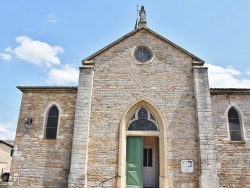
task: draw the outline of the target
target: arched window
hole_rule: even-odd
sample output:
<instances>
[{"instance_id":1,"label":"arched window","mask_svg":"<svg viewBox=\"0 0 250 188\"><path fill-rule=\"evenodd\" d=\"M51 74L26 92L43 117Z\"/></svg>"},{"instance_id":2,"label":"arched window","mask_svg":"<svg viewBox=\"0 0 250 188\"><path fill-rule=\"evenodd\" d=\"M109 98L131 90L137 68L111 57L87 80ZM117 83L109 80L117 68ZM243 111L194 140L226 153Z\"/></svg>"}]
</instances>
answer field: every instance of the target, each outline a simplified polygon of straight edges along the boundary
<instances>
[{"instance_id":1,"label":"arched window","mask_svg":"<svg viewBox=\"0 0 250 188\"><path fill-rule=\"evenodd\" d=\"M232 107L228 112L228 120L229 124L230 136L231 141L242 141L243 139L242 133L242 129L239 115L236 109Z\"/></svg>"},{"instance_id":2,"label":"arched window","mask_svg":"<svg viewBox=\"0 0 250 188\"><path fill-rule=\"evenodd\" d=\"M50 108L47 118L47 121L45 133L45 138L48 139L56 139L57 133L58 121L59 115L59 111L57 107L55 106L54 106Z\"/></svg>"},{"instance_id":3,"label":"arched window","mask_svg":"<svg viewBox=\"0 0 250 188\"><path fill-rule=\"evenodd\" d=\"M132 130L133 131L137 130L150 131L155 131L159 130L157 129L155 117L146 109L146 108L142 107L136 111L131 117L129 123L128 130Z\"/></svg>"}]
</instances>

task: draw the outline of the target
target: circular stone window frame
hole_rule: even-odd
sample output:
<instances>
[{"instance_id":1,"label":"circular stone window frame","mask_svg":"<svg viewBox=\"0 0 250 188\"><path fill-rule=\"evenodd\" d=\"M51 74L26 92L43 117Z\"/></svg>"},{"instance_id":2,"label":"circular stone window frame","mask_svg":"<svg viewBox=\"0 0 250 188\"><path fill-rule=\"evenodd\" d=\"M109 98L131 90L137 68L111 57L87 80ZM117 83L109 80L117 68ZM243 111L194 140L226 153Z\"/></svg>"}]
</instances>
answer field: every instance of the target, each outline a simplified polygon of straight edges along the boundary
<instances>
[{"instance_id":1,"label":"circular stone window frame","mask_svg":"<svg viewBox=\"0 0 250 188\"><path fill-rule=\"evenodd\" d=\"M155 56L155 54L154 54L152 49L150 47L143 45L137 45L139 46L135 46L131 53L131 54L133 58L137 63L138 64L145 64L152 63ZM140 48L141 47L143 47L148 49L152 55L151 59L147 61L143 62L138 61L135 56L135 54L136 50Z\"/></svg>"}]
</instances>

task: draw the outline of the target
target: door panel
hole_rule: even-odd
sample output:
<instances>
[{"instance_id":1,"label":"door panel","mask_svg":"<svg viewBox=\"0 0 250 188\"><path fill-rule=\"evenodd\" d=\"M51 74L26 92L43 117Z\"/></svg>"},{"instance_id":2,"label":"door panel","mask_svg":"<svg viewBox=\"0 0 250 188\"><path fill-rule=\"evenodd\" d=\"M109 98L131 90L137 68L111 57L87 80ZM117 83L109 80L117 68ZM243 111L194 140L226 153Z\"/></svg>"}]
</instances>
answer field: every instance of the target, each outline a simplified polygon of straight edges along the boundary
<instances>
[{"instance_id":1,"label":"door panel","mask_svg":"<svg viewBox=\"0 0 250 188\"><path fill-rule=\"evenodd\" d=\"M155 161L151 161L154 160L153 152L154 152L153 148L144 148L144 168L143 166L144 170L143 169L144 173L144 183L143 183L145 187L155 187Z\"/></svg>"},{"instance_id":2,"label":"door panel","mask_svg":"<svg viewBox=\"0 0 250 188\"><path fill-rule=\"evenodd\" d=\"M143 137L127 137L127 146L126 157L127 169L126 178L127 188L142 188L143 186L143 142Z\"/></svg>"},{"instance_id":3,"label":"door panel","mask_svg":"<svg viewBox=\"0 0 250 188\"><path fill-rule=\"evenodd\" d=\"M144 140L144 154L143 165L144 163L143 171L144 183L143 181L144 187L158 187L158 162L157 145L157 138L155 137L145 137Z\"/></svg>"}]
</instances>

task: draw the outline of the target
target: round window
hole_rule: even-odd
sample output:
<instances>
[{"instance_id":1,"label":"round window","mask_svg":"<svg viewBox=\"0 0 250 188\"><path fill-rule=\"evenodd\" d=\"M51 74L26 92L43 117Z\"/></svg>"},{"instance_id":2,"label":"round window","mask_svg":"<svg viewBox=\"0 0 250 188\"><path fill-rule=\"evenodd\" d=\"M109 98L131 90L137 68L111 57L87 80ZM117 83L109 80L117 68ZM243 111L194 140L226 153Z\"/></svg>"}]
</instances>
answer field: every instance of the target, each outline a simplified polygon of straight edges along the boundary
<instances>
[{"instance_id":1,"label":"round window","mask_svg":"<svg viewBox=\"0 0 250 188\"><path fill-rule=\"evenodd\" d=\"M149 61L152 57L153 56L152 54L147 47L141 46L142 47L138 47L135 51L134 55L136 59L140 62L145 62Z\"/></svg>"}]
</instances>

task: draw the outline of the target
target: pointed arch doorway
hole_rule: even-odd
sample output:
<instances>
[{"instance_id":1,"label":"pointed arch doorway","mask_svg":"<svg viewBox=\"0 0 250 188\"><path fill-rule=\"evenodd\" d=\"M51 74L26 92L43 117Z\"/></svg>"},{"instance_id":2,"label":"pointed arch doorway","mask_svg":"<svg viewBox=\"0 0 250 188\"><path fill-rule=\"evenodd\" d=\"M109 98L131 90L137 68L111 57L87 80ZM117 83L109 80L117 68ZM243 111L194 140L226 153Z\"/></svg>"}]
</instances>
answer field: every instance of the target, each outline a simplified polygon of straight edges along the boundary
<instances>
[{"instance_id":1,"label":"pointed arch doorway","mask_svg":"<svg viewBox=\"0 0 250 188\"><path fill-rule=\"evenodd\" d=\"M158 155L157 144L158 146L157 138L159 137L151 136L127 136L126 160L126 183L127 187L159 187L158 178L159 180L158 171ZM133 113L129 121L128 126L128 131L158 131L156 119L152 113L145 107L142 106Z\"/></svg>"},{"instance_id":2,"label":"pointed arch doorway","mask_svg":"<svg viewBox=\"0 0 250 188\"><path fill-rule=\"evenodd\" d=\"M121 120L120 126L119 149L119 162L117 187L127 188L131 188L154 187L166 187L167 182L167 178L165 178L167 172L165 168L166 164L165 149L164 145L166 145L164 137L165 133L162 119L163 119L156 107L149 102L144 100L141 100L131 105L125 112Z\"/></svg>"}]
</instances>

